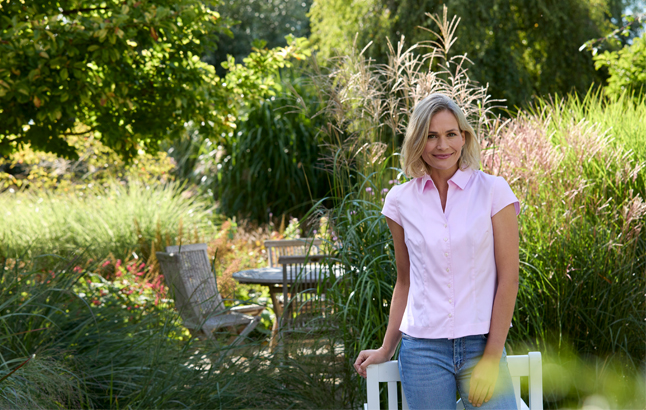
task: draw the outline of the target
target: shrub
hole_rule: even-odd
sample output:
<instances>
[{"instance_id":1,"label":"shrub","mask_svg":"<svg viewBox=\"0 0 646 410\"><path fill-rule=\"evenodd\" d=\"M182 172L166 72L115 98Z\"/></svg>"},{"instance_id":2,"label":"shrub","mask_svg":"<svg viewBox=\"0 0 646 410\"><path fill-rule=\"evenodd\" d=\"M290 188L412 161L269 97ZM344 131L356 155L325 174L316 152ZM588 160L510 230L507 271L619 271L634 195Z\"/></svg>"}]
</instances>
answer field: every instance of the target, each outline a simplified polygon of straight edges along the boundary
<instances>
[{"instance_id":1,"label":"shrub","mask_svg":"<svg viewBox=\"0 0 646 410\"><path fill-rule=\"evenodd\" d=\"M303 216L315 200L328 194L330 185L326 174L316 166L321 154L318 130L322 124L322 117L311 118L318 110L315 96L312 89L292 77L290 85L285 80L282 91L277 90L277 96L272 96L251 107L245 121L241 122L236 132L228 136L223 144L222 160L218 166L217 194L220 202L219 211L228 216L235 216L260 222L268 222L269 214ZM288 86L295 95L289 94Z\"/></svg>"},{"instance_id":2,"label":"shrub","mask_svg":"<svg viewBox=\"0 0 646 410\"><path fill-rule=\"evenodd\" d=\"M632 44L628 45L617 51L606 51L600 54L594 56L596 70L606 66L609 73L608 84L605 89L606 93L613 96L618 96L626 92L636 92L641 94L646 86L646 33L640 38L635 38Z\"/></svg>"}]
</instances>

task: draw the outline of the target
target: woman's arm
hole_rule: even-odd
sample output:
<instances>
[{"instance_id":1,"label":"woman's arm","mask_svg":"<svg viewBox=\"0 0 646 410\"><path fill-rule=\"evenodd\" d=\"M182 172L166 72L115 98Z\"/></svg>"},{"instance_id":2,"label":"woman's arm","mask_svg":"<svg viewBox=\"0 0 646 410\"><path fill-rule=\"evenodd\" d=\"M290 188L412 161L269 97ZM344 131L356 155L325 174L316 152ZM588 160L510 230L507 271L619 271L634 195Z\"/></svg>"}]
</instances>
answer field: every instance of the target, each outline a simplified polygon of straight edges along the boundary
<instances>
[{"instance_id":1,"label":"woman's arm","mask_svg":"<svg viewBox=\"0 0 646 410\"><path fill-rule=\"evenodd\" d=\"M361 351L354 364L355 369L361 376L366 377L366 369L368 365L382 363L391 359L402 334L399 330L407 302L410 280L410 264L408 252L404 239L404 229L394 221L387 217L387 222L392 234L394 246L397 270L397 279L393 293L388 324L386 332L382 346L378 349Z\"/></svg>"},{"instance_id":2,"label":"woman's arm","mask_svg":"<svg viewBox=\"0 0 646 410\"><path fill-rule=\"evenodd\" d=\"M478 407L483 401L487 402L491 398L498 375L498 367L511 322L518 290L519 278L519 238L517 218L514 205L510 204L492 217L492 221L494 241L494 251L497 273L497 288L494 300L489 334L483 356L472 372L469 391L469 402Z\"/></svg>"}]
</instances>

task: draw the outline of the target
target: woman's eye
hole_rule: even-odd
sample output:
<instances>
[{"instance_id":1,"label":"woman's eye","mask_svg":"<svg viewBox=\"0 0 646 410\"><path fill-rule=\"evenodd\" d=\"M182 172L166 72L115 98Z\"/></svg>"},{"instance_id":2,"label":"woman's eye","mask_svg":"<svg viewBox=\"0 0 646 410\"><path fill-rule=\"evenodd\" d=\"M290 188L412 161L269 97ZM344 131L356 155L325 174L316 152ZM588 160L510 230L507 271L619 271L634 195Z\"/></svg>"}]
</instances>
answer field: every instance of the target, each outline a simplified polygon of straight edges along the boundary
<instances>
[{"instance_id":1,"label":"woman's eye","mask_svg":"<svg viewBox=\"0 0 646 410\"><path fill-rule=\"evenodd\" d=\"M453 133L449 133L448 135L449 137L453 137L457 135L458 134Z\"/></svg>"},{"instance_id":2,"label":"woman's eye","mask_svg":"<svg viewBox=\"0 0 646 410\"><path fill-rule=\"evenodd\" d=\"M433 134L430 134L429 133L428 138L436 138L437 136Z\"/></svg>"}]
</instances>

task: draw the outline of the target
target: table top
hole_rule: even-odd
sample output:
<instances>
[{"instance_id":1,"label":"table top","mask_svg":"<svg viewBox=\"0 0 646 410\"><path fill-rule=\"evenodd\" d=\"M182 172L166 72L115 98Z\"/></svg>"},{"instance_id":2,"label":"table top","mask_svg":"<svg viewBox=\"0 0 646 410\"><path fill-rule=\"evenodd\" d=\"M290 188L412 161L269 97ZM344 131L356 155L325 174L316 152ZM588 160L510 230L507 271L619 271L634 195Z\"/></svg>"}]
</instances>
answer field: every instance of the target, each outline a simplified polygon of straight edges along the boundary
<instances>
[{"instance_id":1,"label":"table top","mask_svg":"<svg viewBox=\"0 0 646 410\"><path fill-rule=\"evenodd\" d=\"M239 283L267 285L278 284L283 284L283 270L282 265L278 267L270 267L250 269L233 273L232 276ZM342 276L341 267L337 265L334 267L333 272L336 277ZM309 278L308 272L312 265L306 265L304 275ZM294 278L288 278L288 283L294 283Z\"/></svg>"}]
</instances>

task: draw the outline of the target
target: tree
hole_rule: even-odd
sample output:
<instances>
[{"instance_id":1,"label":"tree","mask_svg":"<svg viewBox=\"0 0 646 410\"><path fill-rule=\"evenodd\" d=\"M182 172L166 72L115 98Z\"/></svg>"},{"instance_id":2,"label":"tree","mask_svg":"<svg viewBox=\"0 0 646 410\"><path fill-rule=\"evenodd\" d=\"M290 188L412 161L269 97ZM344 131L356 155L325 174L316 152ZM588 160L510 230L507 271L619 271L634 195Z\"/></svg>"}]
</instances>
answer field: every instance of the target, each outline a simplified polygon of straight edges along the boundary
<instances>
[{"instance_id":1,"label":"tree","mask_svg":"<svg viewBox=\"0 0 646 410\"><path fill-rule=\"evenodd\" d=\"M309 20L306 15L313 0L224 0L215 8L218 13L231 19L233 23L230 28L230 33L220 33L214 43L216 48L208 51L203 60L215 66L216 72L221 76L226 75L221 63L227 60L227 55L232 55L238 64L252 51L252 43L257 40L265 41L268 48L282 47L286 45L285 36L290 35L297 37L308 37L310 33L309 28Z\"/></svg>"},{"instance_id":2,"label":"tree","mask_svg":"<svg viewBox=\"0 0 646 410\"><path fill-rule=\"evenodd\" d=\"M600 54L594 56L596 69L607 67L609 74L608 83L604 91L609 95L617 96L625 92L636 92L640 95L646 91L646 33L640 38L636 38L631 45L623 47L621 50L612 52L606 51Z\"/></svg>"},{"instance_id":3,"label":"tree","mask_svg":"<svg viewBox=\"0 0 646 410\"><path fill-rule=\"evenodd\" d=\"M577 51L581 45L591 38L598 37L611 30L610 10L613 14L630 2L619 0L598 1L584 0L550 1L488 0L479 1L455 0L444 1L438 0L370 0L360 1L320 0L313 4L310 14L313 40L320 47L322 56L330 56L335 48L343 53L350 47L356 33L359 50L373 40L375 43L365 51L379 62L385 62L387 48L386 37L394 44L404 34L408 45L430 39L429 33L417 27L433 29L432 21L423 14L438 12L444 3L461 19L456 35L458 39L453 49L454 54L466 53L474 63L469 72L471 76L482 84L488 84L493 98L504 98L511 107L529 102L533 96L551 93L586 92L592 83L601 83L604 79L603 73L595 71L591 55ZM338 16L348 16L347 20Z\"/></svg>"},{"instance_id":4,"label":"tree","mask_svg":"<svg viewBox=\"0 0 646 410\"><path fill-rule=\"evenodd\" d=\"M228 22L213 10L218 0L30 0L26 1L0 1L0 106L0 155L7 155L27 143L34 149L51 152L70 158L76 157L76 151L64 140L66 135L97 131L103 144L127 158L132 156L139 150L156 152L161 139L181 135L188 120L200 124L203 135L217 135L220 124L227 122L226 93L212 67L200 60L210 35L227 31Z\"/></svg>"}]
</instances>

